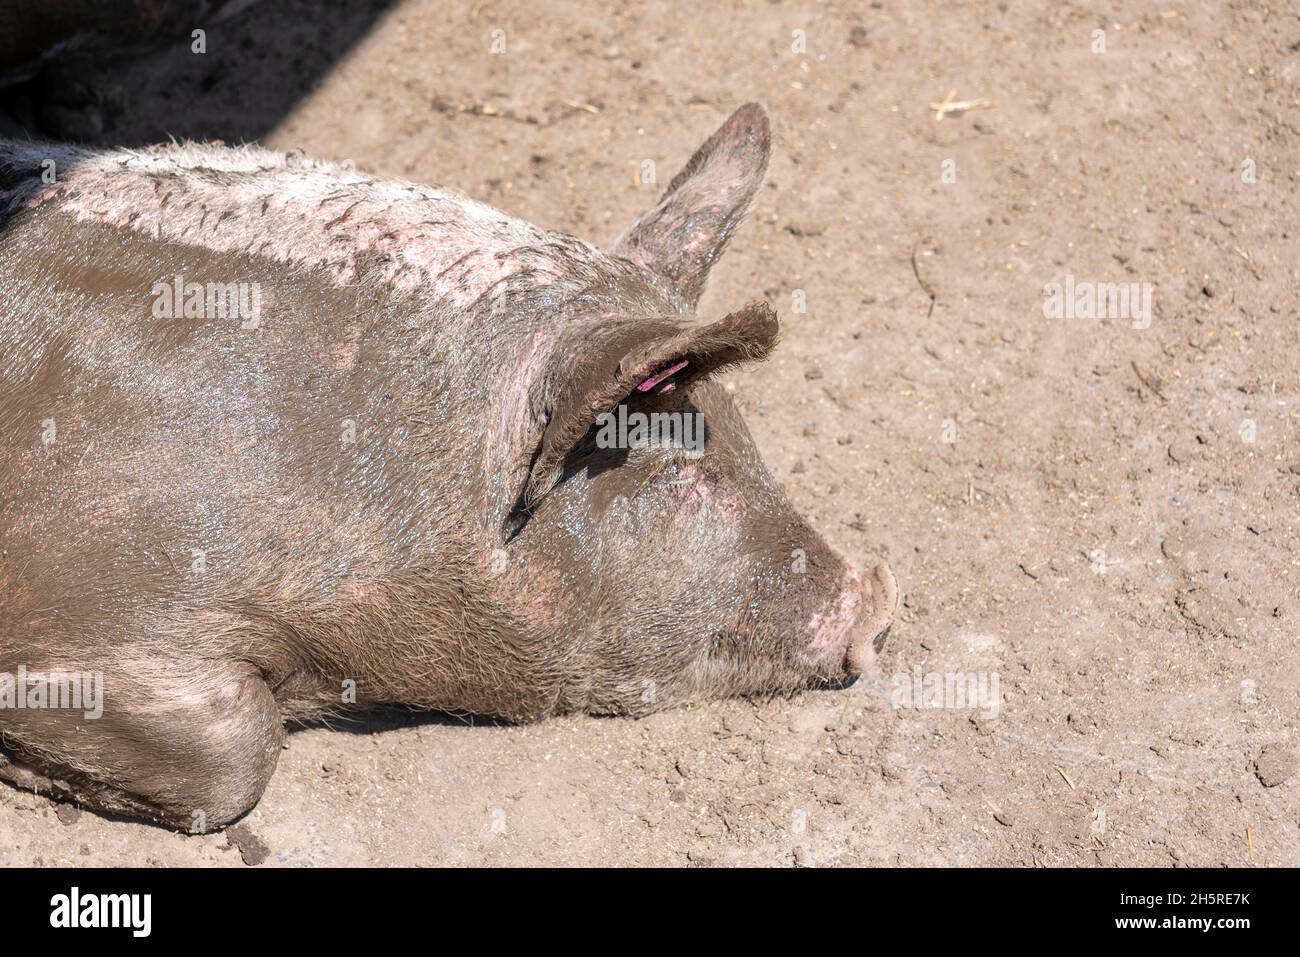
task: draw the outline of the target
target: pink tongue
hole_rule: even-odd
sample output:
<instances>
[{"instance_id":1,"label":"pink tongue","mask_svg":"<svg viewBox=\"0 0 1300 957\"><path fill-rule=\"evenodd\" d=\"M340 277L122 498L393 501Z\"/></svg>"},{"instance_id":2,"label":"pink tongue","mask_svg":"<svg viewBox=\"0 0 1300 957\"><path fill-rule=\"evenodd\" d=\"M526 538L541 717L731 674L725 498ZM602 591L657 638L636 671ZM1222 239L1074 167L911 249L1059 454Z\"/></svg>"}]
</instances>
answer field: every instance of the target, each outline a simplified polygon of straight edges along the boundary
<instances>
[{"instance_id":1,"label":"pink tongue","mask_svg":"<svg viewBox=\"0 0 1300 957\"><path fill-rule=\"evenodd\" d=\"M638 392L646 392L673 374L679 371L688 365L688 359L683 359L669 367L645 379L636 387ZM671 383L660 391L667 391L673 387Z\"/></svg>"}]
</instances>

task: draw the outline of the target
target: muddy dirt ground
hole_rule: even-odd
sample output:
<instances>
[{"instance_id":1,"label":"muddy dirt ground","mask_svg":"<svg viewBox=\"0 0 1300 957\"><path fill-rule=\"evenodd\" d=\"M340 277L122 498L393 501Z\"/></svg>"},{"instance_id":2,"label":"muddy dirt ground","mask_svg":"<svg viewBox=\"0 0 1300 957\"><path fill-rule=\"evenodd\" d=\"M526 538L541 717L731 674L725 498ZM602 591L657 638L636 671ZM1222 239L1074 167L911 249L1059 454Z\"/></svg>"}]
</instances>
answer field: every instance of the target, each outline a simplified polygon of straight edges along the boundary
<instances>
[{"instance_id":1,"label":"muddy dirt ground","mask_svg":"<svg viewBox=\"0 0 1300 957\"><path fill-rule=\"evenodd\" d=\"M736 394L773 470L830 541L861 566L887 555L907 595L878 672L844 691L706 704L637 721L572 717L516 728L410 714L293 733L264 800L234 832L194 837L63 808L35 795L0 788L0 861L10 864L1184 865L1300 865L1300 539L1300 420L1297 223L1300 168L1300 18L1292 4L1261 2L905 2L625 4L465 2L326 3L268 0L208 32L208 54L196 57L182 41L123 69L99 143L221 137L345 160L382 175L452 185L525 218L607 244L648 205L694 147L743 101L762 101L774 120L775 156L766 186L711 282L705 316L765 295L783 314L785 339L772 363L734 377ZM1150 284L1150 316L1045 318L1045 285L1073 282ZM898 707L896 674L997 675L1000 709ZM944 98L989 103L935 119Z\"/></svg>"}]
</instances>

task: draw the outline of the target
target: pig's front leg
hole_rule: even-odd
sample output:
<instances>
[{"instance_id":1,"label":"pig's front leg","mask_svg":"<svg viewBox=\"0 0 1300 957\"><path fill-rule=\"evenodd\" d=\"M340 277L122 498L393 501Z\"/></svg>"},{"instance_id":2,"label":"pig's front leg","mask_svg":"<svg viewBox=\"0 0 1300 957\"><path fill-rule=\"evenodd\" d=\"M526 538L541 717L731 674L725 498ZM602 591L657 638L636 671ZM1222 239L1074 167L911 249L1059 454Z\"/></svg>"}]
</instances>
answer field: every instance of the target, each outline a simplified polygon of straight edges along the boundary
<instances>
[{"instance_id":1,"label":"pig's front leg","mask_svg":"<svg viewBox=\"0 0 1300 957\"><path fill-rule=\"evenodd\" d=\"M275 700L260 674L246 663L205 660L183 664L140 656L111 671L81 670L68 661L29 662L23 666L29 702L35 680L47 680L52 672L101 682L97 701L83 698L80 709L40 707L0 709L0 780L95 810L144 818L190 832L212 831L232 822L255 806L274 770L285 734Z\"/></svg>"}]
</instances>

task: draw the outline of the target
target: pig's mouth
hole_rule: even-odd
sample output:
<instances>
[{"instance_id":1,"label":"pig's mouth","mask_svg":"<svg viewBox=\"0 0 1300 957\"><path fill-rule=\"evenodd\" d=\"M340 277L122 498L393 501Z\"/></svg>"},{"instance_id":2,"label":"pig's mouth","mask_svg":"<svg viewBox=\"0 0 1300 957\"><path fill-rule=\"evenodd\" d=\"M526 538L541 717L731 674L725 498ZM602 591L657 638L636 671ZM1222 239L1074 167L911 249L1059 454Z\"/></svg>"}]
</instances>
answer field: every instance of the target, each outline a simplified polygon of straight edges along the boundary
<instances>
[{"instance_id":1,"label":"pig's mouth","mask_svg":"<svg viewBox=\"0 0 1300 957\"><path fill-rule=\"evenodd\" d=\"M851 673L835 678L815 677L809 680L808 690L833 691L847 690L856 684L861 676L856 673Z\"/></svg>"}]
</instances>

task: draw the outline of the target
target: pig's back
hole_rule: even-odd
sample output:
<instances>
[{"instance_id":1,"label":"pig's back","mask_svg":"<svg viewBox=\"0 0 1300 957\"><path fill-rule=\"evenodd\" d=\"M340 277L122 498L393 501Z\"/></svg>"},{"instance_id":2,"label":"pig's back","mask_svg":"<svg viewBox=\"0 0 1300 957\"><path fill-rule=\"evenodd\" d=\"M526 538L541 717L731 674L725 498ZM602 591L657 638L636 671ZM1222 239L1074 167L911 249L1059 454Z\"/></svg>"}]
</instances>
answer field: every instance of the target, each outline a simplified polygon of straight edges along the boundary
<instances>
[{"instance_id":1,"label":"pig's back","mask_svg":"<svg viewBox=\"0 0 1300 957\"><path fill-rule=\"evenodd\" d=\"M454 314L456 295L489 275L478 264L491 248L463 250L478 211L436 226L428 213L453 202L449 194L426 195L417 231L447 228L450 245L437 260L398 261L384 253L388 242L412 241L412 232L386 237L367 231L373 192L343 204L310 175L306 184L288 167L271 165L259 151L213 151L203 171L166 171L146 162L138 173L111 183L111 163L137 164L130 156L50 149L63 181L51 187L31 183L35 146L0 145L0 295L0 549L27 558L28 606L59 602L71 587L130 598L172 588L181 577L194 600L295 588L312 591L363 569L405 565L412 547L430 549L457 466L468 467L464 448L434 475L416 471L431 459L428 436L411 436L411 406L437 399L419 360L430 317ZM159 310L159 287L175 286L183 286L260 289L259 316L187 317L180 299ZM437 268L451 295L405 294L400 281ZM284 199L274 189L296 190L302 243L289 249ZM351 217L370 245L339 252L329 236ZM531 228L503 217L488 231L504 245L529 237ZM264 206L271 221L250 243L235 241ZM335 226L307 214L332 210ZM197 560L204 573L185 577ZM22 613L10 603L0 617Z\"/></svg>"},{"instance_id":2,"label":"pig's back","mask_svg":"<svg viewBox=\"0 0 1300 957\"><path fill-rule=\"evenodd\" d=\"M448 189L379 179L336 164L249 147L235 148L198 144L99 152L61 145L0 140L0 223L13 214L55 201L79 220L128 228L159 242L184 243L213 251L253 255L299 269L321 269L341 285L356 281L365 264L376 266L379 280L397 290L414 290L461 305L471 303L496 283L526 268L546 270L544 251L561 248L566 258L599 258L597 251L570 237L557 236ZM41 175L52 162L55 182L45 183Z\"/></svg>"}]
</instances>

